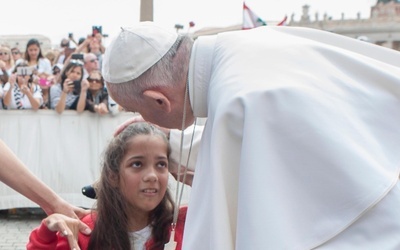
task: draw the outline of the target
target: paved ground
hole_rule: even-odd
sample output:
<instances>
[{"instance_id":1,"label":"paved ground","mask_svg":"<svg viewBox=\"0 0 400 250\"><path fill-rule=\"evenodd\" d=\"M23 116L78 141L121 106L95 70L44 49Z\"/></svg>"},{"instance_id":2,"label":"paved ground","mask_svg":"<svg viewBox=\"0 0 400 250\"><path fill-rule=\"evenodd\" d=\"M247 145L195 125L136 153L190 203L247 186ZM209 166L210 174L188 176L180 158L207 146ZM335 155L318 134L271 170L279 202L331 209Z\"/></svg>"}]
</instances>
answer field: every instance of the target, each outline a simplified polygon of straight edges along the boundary
<instances>
[{"instance_id":1,"label":"paved ground","mask_svg":"<svg viewBox=\"0 0 400 250\"><path fill-rule=\"evenodd\" d=\"M36 208L34 209L0 210L0 250L25 250L29 235L32 229L38 226L45 215L41 209Z\"/></svg>"}]
</instances>

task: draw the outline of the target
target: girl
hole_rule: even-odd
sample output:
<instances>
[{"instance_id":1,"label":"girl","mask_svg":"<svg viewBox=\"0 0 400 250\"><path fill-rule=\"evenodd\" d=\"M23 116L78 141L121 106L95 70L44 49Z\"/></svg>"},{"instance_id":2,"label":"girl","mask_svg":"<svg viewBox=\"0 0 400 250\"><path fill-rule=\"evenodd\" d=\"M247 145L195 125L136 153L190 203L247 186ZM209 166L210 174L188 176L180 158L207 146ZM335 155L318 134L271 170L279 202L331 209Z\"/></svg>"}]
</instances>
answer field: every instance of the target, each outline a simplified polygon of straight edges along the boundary
<instances>
[{"instance_id":1,"label":"girl","mask_svg":"<svg viewBox=\"0 0 400 250\"><path fill-rule=\"evenodd\" d=\"M168 168L170 148L165 134L154 126L147 123L136 123L130 125L117 136L113 138L104 154L103 164L98 190L97 209L81 220L93 229L90 237L79 233L78 244L74 243L73 232L78 232L77 220L72 219L59 214L54 214L44 219L40 227L36 229L31 233L27 249L69 249L68 241L72 249L78 245L82 250L115 249L133 249L137 250L152 249L164 249L164 244L169 241L174 205L168 190ZM181 245L187 207L180 209L175 231L176 249L181 249Z\"/></svg>"},{"instance_id":2,"label":"girl","mask_svg":"<svg viewBox=\"0 0 400 250\"><path fill-rule=\"evenodd\" d=\"M86 94L89 84L87 80L83 78L83 63L78 60L71 60L68 64L64 69L61 75L61 83L53 85L50 89L50 104L51 108L56 110L60 114L66 109L70 109L77 110L79 114L85 110L86 102Z\"/></svg>"},{"instance_id":3,"label":"girl","mask_svg":"<svg viewBox=\"0 0 400 250\"><path fill-rule=\"evenodd\" d=\"M25 52L25 60L28 62L29 66L35 67L37 69L37 73L44 73L48 75L51 75L51 64L49 60L43 56L39 41L36 39L30 39L27 44Z\"/></svg>"},{"instance_id":4,"label":"girl","mask_svg":"<svg viewBox=\"0 0 400 250\"><path fill-rule=\"evenodd\" d=\"M5 84L4 89L4 105L7 106L7 109L29 109L38 110L43 101L42 93L41 89L38 85L33 82L33 69L24 62L22 62L15 67L14 72L9 78L9 82ZM17 71L19 68L23 69L22 72Z\"/></svg>"}]
</instances>

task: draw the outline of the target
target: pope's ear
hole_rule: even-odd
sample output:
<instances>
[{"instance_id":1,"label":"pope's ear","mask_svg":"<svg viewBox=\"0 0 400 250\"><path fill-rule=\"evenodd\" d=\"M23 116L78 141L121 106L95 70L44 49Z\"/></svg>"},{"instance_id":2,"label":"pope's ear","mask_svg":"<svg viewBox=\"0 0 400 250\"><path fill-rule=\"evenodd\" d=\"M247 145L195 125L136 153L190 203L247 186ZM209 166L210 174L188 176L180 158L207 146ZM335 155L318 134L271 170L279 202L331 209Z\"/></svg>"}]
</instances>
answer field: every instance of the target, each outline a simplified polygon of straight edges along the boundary
<instances>
[{"instance_id":1,"label":"pope's ear","mask_svg":"<svg viewBox=\"0 0 400 250\"><path fill-rule=\"evenodd\" d=\"M152 90L147 90L143 92L143 97L146 102L146 103L150 105L150 108L161 109L166 112L169 113L171 110L171 104L168 98L162 93L158 91Z\"/></svg>"}]
</instances>

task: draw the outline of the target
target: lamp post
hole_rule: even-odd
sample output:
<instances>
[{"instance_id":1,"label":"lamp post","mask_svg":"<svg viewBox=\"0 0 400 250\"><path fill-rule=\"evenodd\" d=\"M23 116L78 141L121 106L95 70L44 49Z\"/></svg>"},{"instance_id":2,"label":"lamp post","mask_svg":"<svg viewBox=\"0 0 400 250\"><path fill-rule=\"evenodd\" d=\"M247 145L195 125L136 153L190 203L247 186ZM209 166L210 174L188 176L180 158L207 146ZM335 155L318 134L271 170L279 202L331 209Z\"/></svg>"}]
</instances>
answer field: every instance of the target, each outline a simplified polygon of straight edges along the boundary
<instances>
[{"instance_id":1,"label":"lamp post","mask_svg":"<svg viewBox=\"0 0 400 250\"><path fill-rule=\"evenodd\" d=\"M153 0L141 0L140 5L140 21L153 21Z\"/></svg>"}]
</instances>

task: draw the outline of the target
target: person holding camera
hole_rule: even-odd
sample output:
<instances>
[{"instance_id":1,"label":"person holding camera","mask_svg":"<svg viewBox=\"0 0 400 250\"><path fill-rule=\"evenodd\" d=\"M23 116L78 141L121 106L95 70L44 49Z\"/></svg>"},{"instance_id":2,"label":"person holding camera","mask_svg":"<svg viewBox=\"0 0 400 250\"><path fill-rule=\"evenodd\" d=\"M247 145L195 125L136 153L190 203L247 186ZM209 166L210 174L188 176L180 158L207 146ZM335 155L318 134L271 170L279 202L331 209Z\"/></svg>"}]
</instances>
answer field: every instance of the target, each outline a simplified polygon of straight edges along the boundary
<instances>
[{"instance_id":1,"label":"person holding camera","mask_svg":"<svg viewBox=\"0 0 400 250\"><path fill-rule=\"evenodd\" d=\"M51 108L56 110L60 115L65 109L76 110L80 113L85 110L86 102L86 94L89 84L87 80L83 78L83 61L74 59L69 61L69 62L64 68L61 75L61 82L52 86L50 90L50 103Z\"/></svg>"},{"instance_id":2,"label":"person holding camera","mask_svg":"<svg viewBox=\"0 0 400 250\"><path fill-rule=\"evenodd\" d=\"M3 102L7 109L30 109L37 110L41 106L43 102L43 98L41 88L37 84L33 82L33 68L28 66L27 62L22 62L15 67L13 74L9 77L9 81L5 84L4 89L4 98Z\"/></svg>"}]
</instances>

